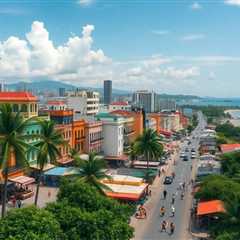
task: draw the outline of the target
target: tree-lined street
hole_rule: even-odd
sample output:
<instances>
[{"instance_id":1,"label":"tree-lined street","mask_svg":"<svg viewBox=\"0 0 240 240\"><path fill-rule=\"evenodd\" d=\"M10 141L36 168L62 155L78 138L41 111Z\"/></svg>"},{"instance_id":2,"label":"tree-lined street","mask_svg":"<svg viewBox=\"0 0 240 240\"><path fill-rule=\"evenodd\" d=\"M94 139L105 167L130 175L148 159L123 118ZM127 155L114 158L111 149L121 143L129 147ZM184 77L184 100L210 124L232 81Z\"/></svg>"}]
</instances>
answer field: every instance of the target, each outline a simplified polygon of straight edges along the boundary
<instances>
[{"instance_id":1,"label":"tree-lined street","mask_svg":"<svg viewBox=\"0 0 240 240\"><path fill-rule=\"evenodd\" d=\"M191 149L193 148L197 151L199 143L198 142L198 135L200 130L204 127L205 123L202 115L199 113L199 123L196 129L192 133L191 138L191 145L188 145L186 141L183 143L179 143L180 149L173 157L172 161L169 161L169 165L166 174L159 179L157 179L152 188L152 196L148 203L146 203L146 208L148 211L148 218L145 220L134 220L132 221L135 228L135 240L149 240L166 239L183 240L192 239L189 229L189 225L190 211L192 202L191 187L191 180L194 176L196 161L197 159L191 160ZM168 228L168 232L161 232L161 224L163 220L167 221L169 225L172 221L175 226L175 231L173 235L169 235L169 226ZM163 185L164 176L171 175L172 172L175 172L175 178L172 184L168 185ZM186 186L185 195L183 201L181 198L181 192L179 189L180 184L185 182ZM171 217L171 203L173 193L176 196L174 205L175 209L175 216ZM180 152L184 151L187 149L190 151L185 153L188 155L189 160L187 161L180 160ZM165 217L160 217L160 209L163 205L166 210ZM164 188L167 192L167 197L165 201L163 198L163 192ZM176 161L176 165L174 165L174 160Z\"/></svg>"}]
</instances>

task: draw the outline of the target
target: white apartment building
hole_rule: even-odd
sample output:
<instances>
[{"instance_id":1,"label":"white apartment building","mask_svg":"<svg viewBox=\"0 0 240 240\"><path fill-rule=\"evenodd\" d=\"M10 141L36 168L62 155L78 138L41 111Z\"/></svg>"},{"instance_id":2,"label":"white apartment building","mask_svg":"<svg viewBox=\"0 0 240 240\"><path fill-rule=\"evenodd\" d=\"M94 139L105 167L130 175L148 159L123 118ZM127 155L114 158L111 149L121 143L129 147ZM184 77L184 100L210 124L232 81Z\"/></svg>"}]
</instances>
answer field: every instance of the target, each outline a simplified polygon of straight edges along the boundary
<instances>
[{"instance_id":1,"label":"white apartment building","mask_svg":"<svg viewBox=\"0 0 240 240\"><path fill-rule=\"evenodd\" d=\"M157 97L156 93L152 91L152 92L145 90L140 90L142 91L137 91L133 93L133 97L132 100L134 105L138 107L142 107L147 113L155 112L155 108L156 98Z\"/></svg>"},{"instance_id":2,"label":"white apartment building","mask_svg":"<svg viewBox=\"0 0 240 240\"><path fill-rule=\"evenodd\" d=\"M180 115L177 113L170 113L166 112L168 113L160 113L160 119L161 129L168 131L178 131L182 129L182 127L180 121Z\"/></svg>"},{"instance_id":3,"label":"white apartment building","mask_svg":"<svg viewBox=\"0 0 240 240\"><path fill-rule=\"evenodd\" d=\"M119 101L115 102L113 102L109 105L109 109L110 113L111 111L122 110L127 111L131 111L131 106L128 102L124 101Z\"/></svg>"},{"instance_id":4,"label":"white apartment building","mask_svg":"<svg viewBox=\"0 0 240 240\"><path fill-rule=\"evenodd\" d=\"M123 155L124 135L124 122L125 122L124 118L106 113L100 113L95 116L96 120L101 121L102 121L103 127L103 147L104 155L107 156L119 157Z\"/></svg>"},{"instance_id":5,"label":"white apartment building","mask_svg":"<svg viewBox=\"0 0 240 240\"><path fill-rule=\"evenodd\" d=\"M66 99L67 105L69 108L74 109L75 113L78 113L82 115L96 115L99 111L99 93L94 91L77 90L73 92L69 92Z\"/></svg>"}]
</instances>

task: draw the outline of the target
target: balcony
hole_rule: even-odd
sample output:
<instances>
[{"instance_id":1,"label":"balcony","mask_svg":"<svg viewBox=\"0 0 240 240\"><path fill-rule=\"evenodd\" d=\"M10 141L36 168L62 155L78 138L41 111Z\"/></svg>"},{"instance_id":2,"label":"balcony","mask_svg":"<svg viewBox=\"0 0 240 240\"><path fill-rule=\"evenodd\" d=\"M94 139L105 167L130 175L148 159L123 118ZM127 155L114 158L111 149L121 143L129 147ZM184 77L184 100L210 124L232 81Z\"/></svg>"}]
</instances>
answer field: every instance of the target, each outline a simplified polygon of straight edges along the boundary
<instances>
[{"instance_id":1,"label":"balcony","mask_svg":"<svg viewBox=\"0 0 240 240\"><path fill-rule=\"evenodd\" d=\"M85 138L85 136L81 136L83 137L79 137L75 138L75 141L78 142L83 141Z\"/></svg>"},{"instance_id":2,"label":"balcony","mask_svg":"<svg viewBox=\"0 0 240 240\"><path fill-rule=\"evenodd\" d=\"M96 139L90 140L90 144L95 143L99 141L101 141L105 138L101 137Z\"/></svg>"}]
</instances>

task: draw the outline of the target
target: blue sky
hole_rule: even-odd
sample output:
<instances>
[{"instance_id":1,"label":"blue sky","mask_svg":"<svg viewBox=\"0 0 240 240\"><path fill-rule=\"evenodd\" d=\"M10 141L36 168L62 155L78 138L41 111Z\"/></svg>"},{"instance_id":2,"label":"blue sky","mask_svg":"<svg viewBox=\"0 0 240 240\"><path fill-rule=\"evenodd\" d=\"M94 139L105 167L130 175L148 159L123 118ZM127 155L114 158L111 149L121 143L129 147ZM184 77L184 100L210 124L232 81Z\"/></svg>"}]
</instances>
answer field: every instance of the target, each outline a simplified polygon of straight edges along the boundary
<instances>
[{"instance_id":1,"label":"blue sky","mask_svg":"<svg viewBox=\"0 0 240 240\"><path fill-rule=\"evenodd\" d=\"M112 79L115 87L125 89L138 89L147 88L162 93L174 93L194 94L205 96L235 97L239 96L240 36L239 26L240 16L240 0L202 0L197 1L185 0L67 0L29 0L13 1L1 0L0 5L0 78L7 82L22 80L31 81L45 79L50 79L68 82L81 86L101 86L104 79Z\"/></svg>"}]
</instances>

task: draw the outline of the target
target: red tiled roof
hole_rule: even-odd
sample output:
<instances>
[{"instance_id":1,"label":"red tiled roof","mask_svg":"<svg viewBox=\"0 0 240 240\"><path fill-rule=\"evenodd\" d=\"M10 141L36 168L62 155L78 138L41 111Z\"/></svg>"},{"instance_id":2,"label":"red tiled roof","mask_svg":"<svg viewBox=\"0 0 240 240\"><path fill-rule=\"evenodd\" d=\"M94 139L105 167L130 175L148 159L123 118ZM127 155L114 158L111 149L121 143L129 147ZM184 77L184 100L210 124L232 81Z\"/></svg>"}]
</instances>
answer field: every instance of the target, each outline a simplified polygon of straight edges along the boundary
<instances>
[{"instance_id":1,"label":"red tiled roof","mask_svg":"<svg viewBox=\"0 0 240 240\"><path fill-rule=\"evenodd\" d=\"M160 131L160 134L162 134L166 136L171 136L172 134L172 132L166 130L160 129L159 133Z\"/></svg>"},{"instance_id":2,"label":"red tiled roof","mask_svg":"<svg viewBox=\"0 0 240 240\"><path fill-rule=\"evenodd\" d=\"M197 216L213 214L218 213L222 213L226 212L225 208L224 207L224 203L220 200L212 200L210 201L202 202L198 203L197 212Z\"/></svg>"},{"instance_id":3,"label":"red tiled roof","mask_svg":"<svg viewBox=\"0 0 240 240\"><path fill-rule=\"evenodd\" d=\"M111 105L121 105L125 106L129 105L128 102L124 101L115 101L117 102L112 102Z\"/></svg>"},{"instance_id":4,"label":"red tiled roof","mask_svg":"<svg viewBox=\"0 0 240 240\"><path fill-rule=\"evenodd\" d=\"M47 104L50 105L64 105L67 104L63 101L48 101Z\"/></svg>"},{"instance_id":5,"label":"red tiled roof","mask_svg":"<svg viewBox=\"0 0 240 240\"><path fill-rule=\"evenodd\" d=\"M236 143L237 144L221 144L220 147L222 153L224 153L236 151L240 150L240 144Z\"/></svg>"},{"instance_id":6,"label":"red tiled roof","mask_svg":"<svg viewBox=\"0 0 240 240\"><path fill-rule=\"evenodd\" d=\"M109 113L119 115L125 116L129 116L132 115L132 112L127 111L123 110L116 110Z\"/></svg>"},{"instance_id":7,"label":"red tiled roof","mask_svg":"<svg viewBox=\"0 0 240 240\"><path fill-rule=\"evenodd\" d=\"M32 94L33 93L27 92L0 92L0 102L3 101L7 101L11 102L18 101L27 101L25 102L32 101L36 101L38 100L37 97Z\"/></svg>"}]
</instances>

